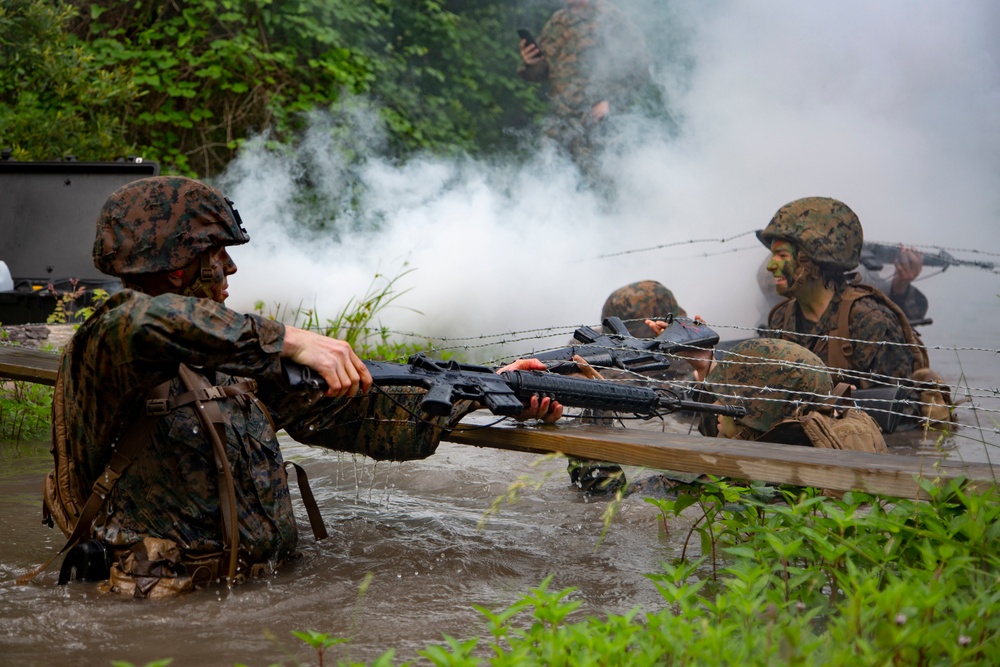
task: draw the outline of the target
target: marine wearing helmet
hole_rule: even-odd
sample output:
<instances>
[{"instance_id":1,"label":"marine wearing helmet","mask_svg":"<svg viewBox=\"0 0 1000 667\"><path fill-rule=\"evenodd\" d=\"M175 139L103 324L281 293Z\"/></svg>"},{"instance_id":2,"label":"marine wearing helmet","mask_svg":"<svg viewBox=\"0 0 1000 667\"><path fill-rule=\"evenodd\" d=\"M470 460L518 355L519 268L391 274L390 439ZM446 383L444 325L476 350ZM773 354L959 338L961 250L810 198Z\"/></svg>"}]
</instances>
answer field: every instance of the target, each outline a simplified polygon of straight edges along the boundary
<instances>
[{"instance_id":1,"label":"marine wearing helmet","mask_svg":"<svg viewBox=\"0 0 1000 667\"><path fill-rule=\"evenodd\" d=\"M238 270L226 248L249 241L234 207L212 186L183 177L163 176L132 182L112 193L99 213L93 261L102 271L121 277L127 288L109 298L82 324L64 350L53 399L54 469L45 480L45 514L68 536L72 534L106 551L113 566L97 578L110 578L106 588L140 598L175 594L214 580L232 581L275 570L295 553L298 534L276 429L282 429L306 444L393 460L427 457L435 450L444 426L459 414L415 422L420 393L384 388L393 395L364 395L372 378L348 343L225 307L229 276ZM289 391L281 376L282 358L310 367L329 384L326 396ZM548 418L540 406L525 416Z\"/></svg>"},{"instance_id":2,"label":"marine wearing helmet","mask_svg":"<svg viewBox=\"0 0 1000 667\"><path fill-rule=\"evenodd\" d=\"M233 204L216 189L202 182L178 176L158 176L138 180L124 185L109 196L99 215L93 253L95 266L102 272L122 278L127 286L144 290L166 291L166 286L157 287L158 281L149 278L185 269L199 261L198 272L182 291L185 295L214 297L211 284L219 279L211 265L210 251L247 243L249 237ZM226 253L224 270L235 269Z\"/></svg>"},{"instance_id":3,"label":"marine wearing helmet","mask_svg":"<svg viewBox=\"0 0 1000 667\"><path fill-rule=\"evenodd\" d=\"M709 389L723 405L744 405L747 411L745 416L737 419L719 416L719 436L730 438L756 440L783 420L827 402L833 388L833 382L822 361L810 351L794 343L778 339L756 338L738 343L719 361L706 380Z\"/></svg>"},{"instance_id":4,"label":"marine wearing helmet","mask_svg":"<svg viewBox=\"0 0 1000 667\"><path fill-rule=\"evenodd\" d=\"M770 310L765 335L797 343L817 355L835 375L835 380L861 388L897 384L899 380L920 376L928 367L927 353L903 312L885 295L872 286L850 282L845 272L855 268L859 260L863 239L861 223L853 210L841 201L826 197L808 197L793 201L781 207L758 237L773 253L766 269L771 273L777 293L787 299ZM913 408L915 414L921 410L914 395Z\"/></svg>"},{"instance_id":5,"label":"marine wearing helmet","mask_svg":"<svg viewBox=\"0 0 1000 667\"><path fill-rule=\"evenodd\" d=\"M613 316L619 317L627 327L632 336L639 338L653 338L657 334L645 324L645 319L665 319L669 316L687 317L686 312L679 304L672 291L658 281L644 280L627 285L612 292L606 300L602 308L601 319Z\"/></svg>"}]
</instances>

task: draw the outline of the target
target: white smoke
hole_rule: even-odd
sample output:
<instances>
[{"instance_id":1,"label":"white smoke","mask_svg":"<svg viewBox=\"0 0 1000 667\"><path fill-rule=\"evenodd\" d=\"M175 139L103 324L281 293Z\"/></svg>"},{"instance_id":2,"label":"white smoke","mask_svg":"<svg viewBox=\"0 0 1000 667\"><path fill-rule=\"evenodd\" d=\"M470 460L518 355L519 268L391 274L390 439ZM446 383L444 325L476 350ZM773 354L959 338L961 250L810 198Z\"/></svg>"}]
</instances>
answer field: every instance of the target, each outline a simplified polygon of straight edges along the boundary
<instances>
[{"instance_id":1,"label":"white smoke","mask_svg":"<svg viewBox=\"0 0 1000 667\"><path fill-rule=\"evenodd\" d=\"M757 323L755 270L765 252L751 234L725 244L709 243L597 257L685 240L729 237L763 227L782 204L807 195L842 198L859 214L869 240L1000 251L1000 6L989 1L944 3L928 0L757 3L633 0L657 60L654 68L680 129L673 139L663 128L632 118L604 167L614 178L620 197L611 207L581 184L573 166L543 148L527 164L509 165L425 157L400 165L378 158L379 132L372 115L349 104L346 119L317 119L293 153L277 154L252 141L220 181L241 212L254 242L232 252L241 269L233 279L231 306L249 312L258 299L272 306L315 308L321 319L334 316L348 300L364 293L377 271L391 278L410 268L396 287L411 290L381 317L388 328L442 338L597 323L605 296L618 287L645 278L669 285L685 308L713 323L752 326ZM919 284L931 299L931 316L939 322L961 316L953 291L973 290L972 301L996 309L997 276L955 269ZM302 235L304 183L337 221L338 235ZM936 325L927 342L963 330ZM361 190L347 192L351 170L363 180ZM343 159L345 147L362 161Z\"/></svg>"}]
</instances>

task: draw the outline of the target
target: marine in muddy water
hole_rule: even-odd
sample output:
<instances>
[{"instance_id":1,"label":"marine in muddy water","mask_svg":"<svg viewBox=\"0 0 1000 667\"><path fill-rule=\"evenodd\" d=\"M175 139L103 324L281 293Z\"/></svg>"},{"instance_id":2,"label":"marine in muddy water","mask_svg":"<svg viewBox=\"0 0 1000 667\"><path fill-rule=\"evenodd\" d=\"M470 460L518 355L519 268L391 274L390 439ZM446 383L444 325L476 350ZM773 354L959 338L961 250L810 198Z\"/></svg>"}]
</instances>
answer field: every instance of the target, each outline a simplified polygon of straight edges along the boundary
<instances>
[{"instance_id":1,"label":"marine in muddy water","mask_svg":"<svg viewBox=\"0 0 1000 667\"><path fill-rule=\"evenodd\" d=\"M108 589L137 597L161 597L217 581L233 581L273 571L295 556L298 540L285 466L275 433L282 428L306 444L391 460L422 458L434 453L445 427L464 414L460 405L448 416L430 419L416 418L421 391L403 389L367 394L372 378L348 343L227 308L228 277L238 270L227 249L250 241L235 207L219 191L197 180L161 176L134 181L114 192L102 206L92 257L100 271L122 279L125 289L108 300L79 329L64 349L54 393L53 422L55 468L45 481L44 512L77 545L67 555L90 558L96 548L106 555L110 566ZM282 358L307 366L326 380L328 391L288 391L280 375ZM558 419L561 405L535 399L523 417ZM537 367L536 363L520 361L517 368Z\"/></svg>"},{"instance_id":2,"label":"marine in muddy water","mask_svg":"<svg viewBox=\"0 0 1000 667\"><path fill-rule=\"evenodd\" d=\"M863 230L857 215L843 202L827 197L807 197L789 203L779 209L765 229L758 233L759 240L773 253L767 265L777 292L786 299L771 310L765 335L792 341L812 351L833 371L836 381L863 388L916 381L922 393L913 404L937 423L950 420L950 397L940 377L930 370L926 350L901 309L876 288L852 281L850 273L858 266L863 242Z\"/></svg>"},{"instance_id":3,"label":"marine in muddy water","mask_svg":"<svg viewBox=\"0 0 1000 667\"><path fill-rule=\"evenodd\" d=\"M621 287L610 294L603 305L601 315L602 322L609 317L617 317L622 320L631 335L637 338L653 338L661 333L649 325L650 320L668 320L673 317L687 317L686 311L681 307L672 291L661 283L653 280L643 280ZM612 495L627 484L625 474L620 465L609 463L569 457L567 469L572 483L589 495ZM673 366L665 370L642 374L655 382L659 382L683 379L691 375L690 369ZM632 373L603 370L598 377L636 382L642 380ZM611 421L595 414L594 418L603 423Z\"/></svg>"}]
</instances>

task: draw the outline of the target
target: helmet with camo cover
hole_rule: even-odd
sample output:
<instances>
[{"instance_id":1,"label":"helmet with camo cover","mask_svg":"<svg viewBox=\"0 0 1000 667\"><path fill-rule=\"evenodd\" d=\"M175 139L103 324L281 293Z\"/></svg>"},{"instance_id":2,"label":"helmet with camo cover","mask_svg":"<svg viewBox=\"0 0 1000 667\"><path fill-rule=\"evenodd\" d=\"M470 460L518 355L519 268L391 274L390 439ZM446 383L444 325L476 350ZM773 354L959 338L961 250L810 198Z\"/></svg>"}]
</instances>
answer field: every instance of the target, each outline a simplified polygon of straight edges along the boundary
<instances>
[{"instance_id":1,"label":"helmet with camo cover","mask_svg":"<svg viewBox=\"0 0 1000 667\"><path fill-rule=\"evenodd\" d=\"M858 266L863 242L863 231L857 215L844 203L835 199L823 197L808 197L790 202L779 209L765 229L757 232L758 239L769 249L775 239L782 239L790 242L820 266L848 272Z\"/></svg>"},{"instance_id":2,"label":"helmet with camo cover","mask_svg":"<svg viewBox=\"0 0 1000 667\"><path fill-rule=\"evenodd\" d=\"M671 290L657 281L647 280L630 284L614 291L607 299L602 309L601 320L613 316L621 318L631 334L638 338L646 338L655 337L655 333L643 322L648 318L665 318L670 314L686 318L686 312L679 305Z\"/></svg>"},{"instance_id":3,"label":"helmet with camo cover","mask_svg":"<svg viewBox=\"0 0 1000 667\"><path fill-rule=\"evenodd\" d=\"M736 344L710 373L706 381L721 403L729 405L743 404L748 413L735 421L760 433L767 432L779 422L793 415L802 403L818 403L831 393L833 387L832 379L818 356L800 345L780 339L754 338Z\"/></svg>"},{"instance_id":4,"label":"helmet with camo cover","mask_svg":"<svg viewBox=\"0 0 1000 667\"><path fill-rule=\"evenodd\" d=\"M93 254L95 266L104 273L116 276L126 276L155 273L183 268L199 258L203 252L213 247L245 244L249 238L233 205L216 189L200 181L178 176L157 176L130 182L112 193L103 206L99 216Z\"/></svg>"}]
</instances>

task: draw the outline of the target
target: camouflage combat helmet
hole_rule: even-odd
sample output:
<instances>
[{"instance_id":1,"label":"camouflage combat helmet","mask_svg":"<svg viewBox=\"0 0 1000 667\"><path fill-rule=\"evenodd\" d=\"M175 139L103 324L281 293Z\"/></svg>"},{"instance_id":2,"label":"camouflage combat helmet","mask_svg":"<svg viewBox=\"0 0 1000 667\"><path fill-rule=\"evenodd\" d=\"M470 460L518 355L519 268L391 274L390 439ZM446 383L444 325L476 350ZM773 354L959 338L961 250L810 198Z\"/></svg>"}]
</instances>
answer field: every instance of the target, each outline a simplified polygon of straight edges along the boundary
<instances>
[{"instance_id":1,"label":"camouflage combat helmet","mask_svg":"<svg viewBox=\"0 0 1000 667\"><path fill-rule=\"evenodd\" d=\"M679 305L672 292L659 282L647 280L630 284L614 291L607 299L602 309L601 320L614 315L624 321L630 333L635 337L644 338L655 337L654 333L642 320L649 318L665 318L670 314L677 316L686 317L686 313Z\"/></svg>"},{"instance_id":2,"label":"camouflage combat helmet","mask_svg":"<svg viewBox=\"0 0 1000 667\"><path fill-rule=\"evenodd\" d=\"M780 208L765 229L757 232L758 239L769 249L774 239L784 239L794 244L818 265L844 271L850 271L858 265L863 241L863 231L857 215L844 203L836 199L821 197L807 197L787 204Z\"/></svg>"},{"instance_id":3,"label":"camouflage combat helmet","mask_svg":"<svg viewBox=\"0 0 1000 667\"><path fill-rule=\"evenodd\" d=\"M104 273L116 276L147 274L183 268L199 258L204 251L213 247L245 244L249 239L238 214L227 199L216 189L196 180L175 176L157 176L130 182L112 193L103 206L99 216L93 254L95 266Z\"/></svg>"},{"instance_id":4,"label":"camouflage combat helmet","mask_svg":"<svg viewBox=\"0 0 1000 667\"><path fill-rule=\"evenodd\" d=\"M767 432L783 419L793 416L798 407L796 400L815 404L832 391L832 379L818 356L801 346L786 340L763 338L754 338L736 344L710 373L706 381L714 393L722 395L718 401L728 405L743 404L747 409L747 415L735 421L760 433Z\"/></svg>"}]
</instances>

